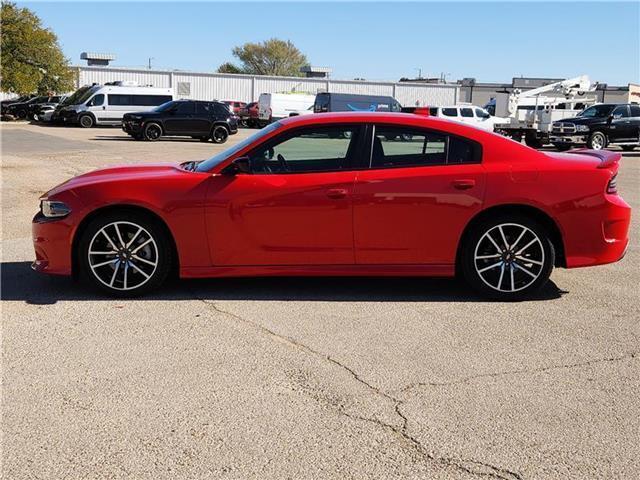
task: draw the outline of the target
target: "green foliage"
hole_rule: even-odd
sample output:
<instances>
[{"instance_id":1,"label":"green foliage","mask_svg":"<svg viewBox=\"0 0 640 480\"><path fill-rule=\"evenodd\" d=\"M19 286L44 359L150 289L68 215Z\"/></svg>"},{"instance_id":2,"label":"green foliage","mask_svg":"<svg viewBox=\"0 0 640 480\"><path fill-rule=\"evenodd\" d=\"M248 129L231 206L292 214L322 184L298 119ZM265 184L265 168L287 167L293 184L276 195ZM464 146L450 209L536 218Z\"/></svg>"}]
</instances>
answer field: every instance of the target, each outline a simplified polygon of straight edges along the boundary
<instances>
[{"instance_id":1,"label":"green foliage","mask_svg":"<svg viewBox=\"0 0 640 480\"><path fill-rule=\"evenodd\" d=\"M241 68L230 62L224 62L226 63L221 64L217 70L218 73L224 73L239 74L244 73Z\"/></svg>"},{"instance_id":2,"label":"green foliage","mask_svg":"<svg viewBox=\"0 0 640 480\"><path fill-rule=\"evenodd\" d=\"M298 50L289 40L285 41L273 38L260 43L245 43L244 45L235 47L232 52L235 57L241 62L240 67L228 62L220 66L219 72L229 73L242 73L258 75L293 76L302 76L300 68L308 63L305 55Z\"/></svg>"},{"instance_id":3,"label":"green foliage","mask_svg":"<svg viewBox=\"0 0 640 480\"><path fill-rule=\"evenodd\" d=\"M0 75L1 89L6 92L12 92L20 94L34 93L45 94L50 92L63 93L74 89L74 72L69 68L68 61L64 56L59 46L56 35L50 30L43 27L40 19L27 8L20 8L9 2L2 2L1 11L1 44Z\"/></svg>"}]
</instances>

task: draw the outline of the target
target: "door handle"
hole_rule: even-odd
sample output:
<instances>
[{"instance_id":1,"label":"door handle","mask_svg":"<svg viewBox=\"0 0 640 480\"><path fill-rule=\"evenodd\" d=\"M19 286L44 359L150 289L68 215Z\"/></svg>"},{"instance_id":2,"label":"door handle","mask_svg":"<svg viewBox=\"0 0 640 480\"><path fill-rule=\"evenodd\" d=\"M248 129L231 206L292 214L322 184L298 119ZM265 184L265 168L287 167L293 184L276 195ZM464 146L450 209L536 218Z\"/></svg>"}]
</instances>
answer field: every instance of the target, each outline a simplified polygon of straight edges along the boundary
<instances>
[{"instance_id":1,"label":"door handle","mask_svg":"<svg viewBox=\"0 0 640 480\"><path fill-rule=\"evenodd\" d=\"M457 180L454 180L452 183L453 187L459 190L463 190L470 189L474 187L476 182L472 179L461 179Z\"/></svg>"},{"instance_id":2,"label":"door handle","mask_svg":"<svg viewBox=\"0 0 640 480\"><path fill-rule=\"evenodd\" d=\"M327 197L331 198L332 199L338 199L345 198L347 195L347 190L345 189L329 189L327 192Z\"/></svg>"}]
</instances>

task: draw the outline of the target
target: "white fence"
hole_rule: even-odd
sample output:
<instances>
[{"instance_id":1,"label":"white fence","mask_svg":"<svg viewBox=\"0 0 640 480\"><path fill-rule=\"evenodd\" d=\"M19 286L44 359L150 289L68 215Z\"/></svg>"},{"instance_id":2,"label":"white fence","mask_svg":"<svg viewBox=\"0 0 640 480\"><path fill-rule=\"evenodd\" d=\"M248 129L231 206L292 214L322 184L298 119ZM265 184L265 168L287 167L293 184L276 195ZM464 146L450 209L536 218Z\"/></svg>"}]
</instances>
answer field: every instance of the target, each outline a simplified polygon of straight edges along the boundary
<instances>
[{"instance_id":1,"label":"white fence","mask_svg":"<svg viewBox=\"0 0 640 480\"><path fill-rule=\"evenodd\" d=\"M256 101L261 93L273 93L294 91L315 94L319 92L330 92L394 96L403 106L430 105L435 106L454 105L458 103L459 86L448 84L427 84L341 80L293 77L277 77L173 71L163 71L109 67L95 67L80 66L74 67L77 71L77 86L95 83L102 84L115 81L134 81L141 85L151 85L157 87L173 88L176 97L203 100L217 99L221 100Z\"/></svg>"}]
</instances>

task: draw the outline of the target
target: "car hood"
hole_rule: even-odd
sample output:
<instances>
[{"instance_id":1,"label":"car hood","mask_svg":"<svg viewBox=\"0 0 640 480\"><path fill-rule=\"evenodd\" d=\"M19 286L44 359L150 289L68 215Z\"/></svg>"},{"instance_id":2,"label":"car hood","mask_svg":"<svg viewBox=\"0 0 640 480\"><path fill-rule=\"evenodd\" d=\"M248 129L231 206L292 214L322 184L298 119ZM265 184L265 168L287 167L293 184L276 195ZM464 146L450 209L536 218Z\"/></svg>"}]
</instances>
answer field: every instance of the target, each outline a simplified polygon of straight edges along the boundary
<instances>
[{"instance_id":1,"label":"car hood","mask_svg":"<svg viewBox=\"0 0 640 480\"><path fill-rule=\"evenodd\" d=\"M559 123L571 123L579 125L585 125L607 120L603 117L573 117L571 118L566 118L556 121Z\"/></svg>"},{"instance_id":2,"label":"car hood","mask_svg":"<svg viewBox=\"0 0 640 480\"><path fill-rule=\"evenodd\" d=\"M112 182L120 182L131 181L154 178L168 178L174 175L182 174L186 172L179 164L167 163L159 163L155 164L133 165L116 166L108 168L96 170L74 177L55 187L45 194L47 198L62 192L101 183Z\"/></svg>"}]
</instances>

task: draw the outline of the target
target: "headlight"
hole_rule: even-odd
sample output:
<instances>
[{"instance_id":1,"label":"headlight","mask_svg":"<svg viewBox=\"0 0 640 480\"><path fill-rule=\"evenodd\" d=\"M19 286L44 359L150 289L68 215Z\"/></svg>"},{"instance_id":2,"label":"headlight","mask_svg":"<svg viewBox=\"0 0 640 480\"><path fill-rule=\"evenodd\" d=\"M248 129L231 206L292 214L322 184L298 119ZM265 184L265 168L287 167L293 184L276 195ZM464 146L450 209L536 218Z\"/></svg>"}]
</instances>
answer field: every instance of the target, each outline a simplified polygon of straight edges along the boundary
<instances>
[{"instance_id":1,"label":"headlight","mask_svg":"<svg viewBox=\"0 0 640 480\"><path fill-rule=\"evenodd\" d=\"M128 118L128 119L136 121L140 121L142 118L142 116L134 115L130 115Z\"/></svg>"},{"instance_id":2,"label":"headlight","mask_svg":"<svg viewBox=\"0 0 640 480\"><path fill-rule=\"evenodd\" d=\"M40 205L41 211L44 216L48 218L59 218L64 217L71 213L71 209L65 204L63 202L46 200L42 200Z\"/></svg>"},{"instance_id":3,"label":"headlight","mask_svg":"<svg viewBox=\"0 0 640 480\"><path fill-rule=\"evenodd\" d=\"M576 131L583 132L589 131L589 127L586 125L576 125Z\"/></svg>"}]
</instances>

